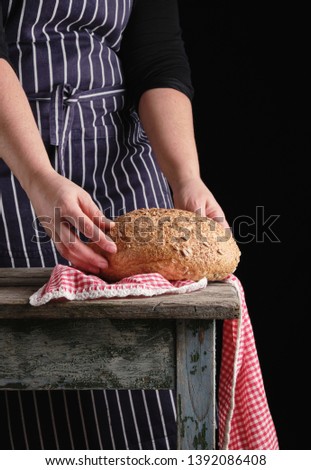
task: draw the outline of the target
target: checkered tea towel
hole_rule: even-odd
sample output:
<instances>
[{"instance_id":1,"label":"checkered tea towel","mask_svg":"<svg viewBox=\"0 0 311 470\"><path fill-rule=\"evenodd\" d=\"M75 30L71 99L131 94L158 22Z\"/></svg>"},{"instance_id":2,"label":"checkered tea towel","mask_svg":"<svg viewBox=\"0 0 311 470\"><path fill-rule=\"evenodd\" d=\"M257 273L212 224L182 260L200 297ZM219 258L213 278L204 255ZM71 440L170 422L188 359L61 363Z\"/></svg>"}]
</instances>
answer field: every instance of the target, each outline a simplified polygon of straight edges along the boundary
<instances>
[{"instance_id":1,"label":"checkered tea towel","mask_svg":"<svg viewBox=\"0 0 311 470\"><path fill-rule=\"evenodd\" d=\"M52 271L49 281L35 293L30 298L30 304L34 306L42 305L52 300L83 300L105 298L135 296L152 296L170 293L181 293L192 292L205 287L207 283L206 277L196 282L190 281L168 281L162 275L155 273L131 276L112 284L108 283L94 275L88 275L77 269L69 266L57 265Z\"/></svg>"},{"instance_id":2,"label":"checkered tea towel","mask_svg":"<svg viewBox=\"0 0 311 470\"><path fill-rule=\"evenodd\" d=\"M241 284L235 276L230 276L225 282L230 282L237 289L241 302L241 314L238 320L224 320L222 360L219 389L219 449L278 449L278 443L276 434L266 398L253 333ZM133 296L151 296L163 294L192 292L207 286L206 277L197 282L189 281L178 281L170 282L157 273L131 276L113 284L109 284L94 275L87 275L72 267L57 265L53 270L48 282L30 297L30 304L36 306L44 304L52 300L81 300Z\"/></svg>"},{"instance_id":3,"label":"checkered tea towel","mask_svg":"<svg viewBox=\"0 0 311 470\"><path fill-rule=\"evenodd\" d=\"M239 319L225 320L223 327L223 335L222 356L218 394L219 416L219 448L236 450L240 449L251 450L278 450L278 441L274 425L267 401L258 357L251 323L245 299L243 288L236 276L232 275L225 281L232 284L237 290L240 300L241 311Z\"/></svg>"}]
</instances>

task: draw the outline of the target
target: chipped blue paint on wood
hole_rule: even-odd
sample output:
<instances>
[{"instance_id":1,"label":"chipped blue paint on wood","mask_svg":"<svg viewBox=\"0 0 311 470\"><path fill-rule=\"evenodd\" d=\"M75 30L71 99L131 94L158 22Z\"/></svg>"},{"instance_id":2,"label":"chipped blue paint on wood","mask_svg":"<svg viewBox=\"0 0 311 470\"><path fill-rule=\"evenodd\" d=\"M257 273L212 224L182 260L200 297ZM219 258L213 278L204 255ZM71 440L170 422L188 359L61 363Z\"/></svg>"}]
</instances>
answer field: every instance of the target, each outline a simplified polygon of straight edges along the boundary
<instances>
[{"instance_id":1,"label":"chipped blue paint on wood","mask_svg":"<svg viewBox=\"0 0 311 470\"><path fill-rule=\"evenodd\" d=\"M215 321L197 320L191 321L177 321L177 402L178 424L178 449L194 449L199 450L215 448Z\"/></svg>"}]
</instances>

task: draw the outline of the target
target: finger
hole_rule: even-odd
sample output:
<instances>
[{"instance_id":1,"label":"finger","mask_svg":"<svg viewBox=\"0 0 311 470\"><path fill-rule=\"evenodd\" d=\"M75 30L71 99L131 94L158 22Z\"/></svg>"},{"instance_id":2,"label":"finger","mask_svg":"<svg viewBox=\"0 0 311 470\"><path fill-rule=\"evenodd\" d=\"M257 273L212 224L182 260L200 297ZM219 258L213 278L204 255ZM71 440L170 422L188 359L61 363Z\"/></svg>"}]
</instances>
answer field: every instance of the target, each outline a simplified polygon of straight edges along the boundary
<instances>
[{"instance_id":1,"label":"finger","mask_svg":"<svg viewBox=\"0 0 311 470\"><path fill-rule=\"evenodd\" d=\"M79 255L75 253L69 248L64 245L59 245L57 248L61 255L66 259L71 262L72 265L82 270L87 272L91 272L95 274L98 274L106 269L108 264L106 260L101 257L99 261L91 255L93 254L89 252L84 253L83 249L79 249Z\"/></svg>"},{"instance_id":2,"label":"finger","mask_svg":"<svg viewBox=\"0 0 311 470\"><path fill-rule=\"evenodd\" d=\"M82 211L92 220L94 224L100 228L108 230L114 226L115 224L116 223L106 217L93 201L90 196L88 197L84 197L80 199L79 200Z\"/></svg>"},{"instance_id":3,"label":"finger","mask_svg":"<svg viewBox=\"0 0 311 470\"><path fill-rule=\"evenodd\" d=\"M116 245L109 236L102 231L97 225L93 223L91 219L79 209L71 212L71 216L68 216L64 219L71 224L81 233L94 242L99 245L101 249L110 253L115 253L117 250Z\"/></svg>"},{"instance_id":4,"label":"finger","mask_svg":"<svg viewBox=\"0 0 311 470\"><path fill-rule=\"evenodd\" d=\"M56 247L61 254L65 258L75 265L79 266L88 271L93 272L99 272L99 271L107 268L108 262L102 255L95 252L86 244L82 242L78 236L70 230L70 224L63 222L57 235L58 240L55 244Z\"/></svg>"},{"instance_id":5,"label":"finger","mask_svg":"<svg viewBox=\"0 0 311 470\"><path fill-rule=\"evenodd\" d=\"M206 210L206 216L214 220L219 223L225 228L230 228L230 227L225 217L225 215L221 208L217 205L216 207L211 207L207 205Z\"/></svg>"}]
</instances>

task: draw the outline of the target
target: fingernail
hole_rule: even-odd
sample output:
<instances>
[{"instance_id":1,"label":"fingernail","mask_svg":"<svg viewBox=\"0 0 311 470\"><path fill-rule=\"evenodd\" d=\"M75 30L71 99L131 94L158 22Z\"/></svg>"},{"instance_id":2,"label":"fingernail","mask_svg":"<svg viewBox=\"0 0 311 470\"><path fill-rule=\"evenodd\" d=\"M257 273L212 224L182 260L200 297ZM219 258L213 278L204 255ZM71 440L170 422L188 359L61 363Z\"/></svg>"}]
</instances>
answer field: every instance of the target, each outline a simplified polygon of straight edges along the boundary
<instances>
[{"instance_id":1,"label":"fingernail","mask_svg":"<svg viewBox=\"0 0 311 470\"><path fill-rule=\"evenodd\" d=\"M109 244L108 246L107 244L106 251L113 254L117 252L117 248L116 245L112 244Z\"/></svg>"},{"instance_id":2,"label":"fingernail","mask_svg":"<svg viewBox=\"0 0 311 470\"><path fill-rule=\"evenodd\" d=\"M101 262L99 265L100 270L103 270L107 268L108 264L107 262Z\"/></svg>"}]
</instances>

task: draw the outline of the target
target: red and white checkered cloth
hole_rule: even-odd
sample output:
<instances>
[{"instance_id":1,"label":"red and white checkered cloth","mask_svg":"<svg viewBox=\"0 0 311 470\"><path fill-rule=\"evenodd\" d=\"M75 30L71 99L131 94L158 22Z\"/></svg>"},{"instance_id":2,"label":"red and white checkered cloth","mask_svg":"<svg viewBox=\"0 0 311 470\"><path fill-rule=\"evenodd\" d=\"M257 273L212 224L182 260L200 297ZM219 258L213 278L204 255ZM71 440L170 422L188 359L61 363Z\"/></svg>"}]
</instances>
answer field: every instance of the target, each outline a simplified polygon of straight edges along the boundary
<instances>
[{"instance_id":1,"label":"red and white checkered cloth","mask_svg":"<svg viewBox=\"0 0 311 470\"><path fill-rule=\"evenodd\" d=\"M259 450L268 449L278 449L278 443L276 433L267 402L257 353L252 329L242 286L238 279L232 275L225 281L230 283L237 289L241 302L241 314L238 320L224 320L222 360L219 389L219 449L255 449ZM49 281L34 294L30 298L30 303L35 306L44 304L52 300L80 300L132 296L150 296L168 293L180 293L191 292L205 287L208 283L205 278L197 282L189 281L179 281L169 282L158 273L131 276L113 284L109 284L94 275L87 275L72 267L57 265L53 270Z\"/></svg>"},{"instance_id":2,"label":"red and white checkered cloth","mask_svg":"<svg viewBox=\"0 0 311 470\"><path fill-rule=\"evenodd\" d=\"M52 300L83 300L105 298L135 296L152 296L170 293L180 293L191 292L203 288L207 285L207 280L204 278L197 282L189 281L168 281L162 275L155 273L131 276L112 284L108 283L94 275L88 275L77 269L72 267L60 265L56 265L51 274L49 281L35 293L29 299L31 305L36 306L42 305Z\"/></svg>"},{"instance_id":3,"label":"red and white checkered cloth","mask_svg":"<svg viewBox=\"0 0 311 470\"><path fill-rule=\"evenodd\" d=\"M278 450L278 441L273 421L268 406L251 323L245 299L243 288L236 276L232 275L226 280L235 287L239 295L241 308L240 319L224 320L223 335L222 356L218 396L219 412L219 448L237 450L241 449L250 450Z\"/></svg>"}]
</instances>

